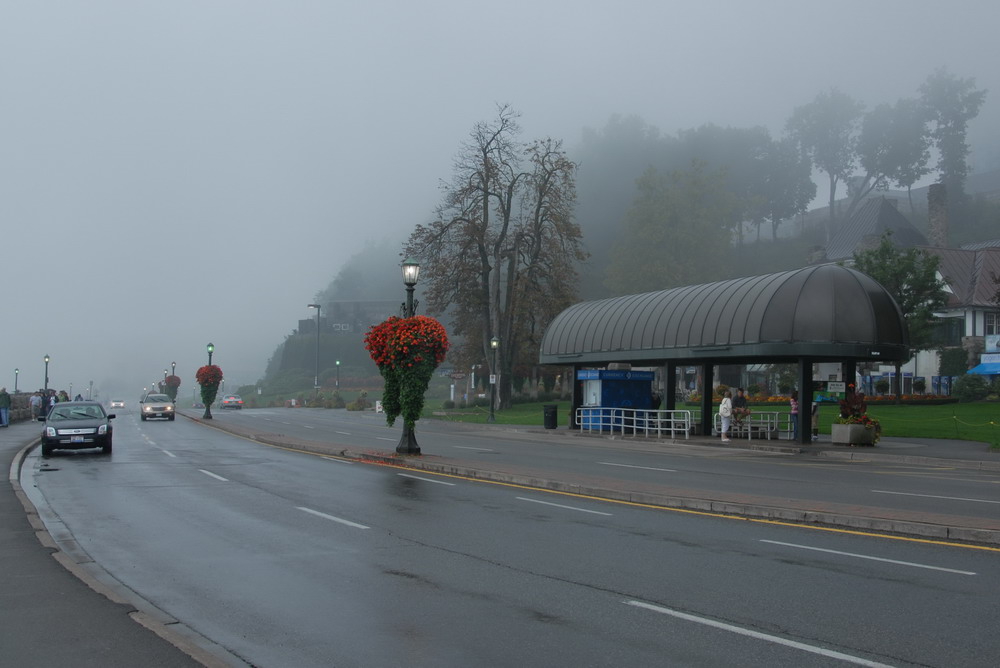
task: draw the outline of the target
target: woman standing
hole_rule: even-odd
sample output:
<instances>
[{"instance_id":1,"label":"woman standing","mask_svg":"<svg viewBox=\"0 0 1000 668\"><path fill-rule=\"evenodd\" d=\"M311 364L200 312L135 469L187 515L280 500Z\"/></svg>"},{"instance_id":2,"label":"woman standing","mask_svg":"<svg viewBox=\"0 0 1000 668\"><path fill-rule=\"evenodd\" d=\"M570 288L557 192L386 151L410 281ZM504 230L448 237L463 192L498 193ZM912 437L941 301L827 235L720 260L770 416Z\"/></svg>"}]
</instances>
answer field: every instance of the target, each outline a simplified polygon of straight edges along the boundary
<instances>
[{"instance_id":1,"label":"woman standing","mask_svg":"<svg viewBox=\"0 0 1000 668\"><path fill-rule=\"evenodd\" d=\"M720 404L719 413L721 420L721 442L730 442L729 433L732 415L732 395L731 391L727 390Z\"/></svg>"}]
</instances>

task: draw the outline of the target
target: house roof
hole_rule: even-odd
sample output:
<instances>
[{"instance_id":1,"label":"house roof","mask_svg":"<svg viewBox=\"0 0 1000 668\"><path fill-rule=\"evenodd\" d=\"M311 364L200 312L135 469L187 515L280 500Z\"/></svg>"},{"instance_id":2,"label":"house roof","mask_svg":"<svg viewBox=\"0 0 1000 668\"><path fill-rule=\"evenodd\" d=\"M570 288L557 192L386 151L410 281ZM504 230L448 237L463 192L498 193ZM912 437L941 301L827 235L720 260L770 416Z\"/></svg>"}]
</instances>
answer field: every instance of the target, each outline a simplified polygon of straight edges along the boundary
<instances>
[{"instance_id":1,"label":"house roof","mask_svg":"<svg viewBox=\"0 0 1000 668\"><path fill-rule=\"evenodd\" d=\"M940 257L939 271L951 290L947 306L951 308L976 307L996 308L997 304L992 300L1000 287L994 280L993 276L1000 276L1000 246L990 246L977 249L953 249L921 246L920 250Z\"/></svg>"},{"instance_id":2,"label":"house roof","mask_svg":"<svg viewBox=\"0 0 1000 668\"><path fill-rule=\"evenodd\" d=\"M852 258L855 251L876 247L884 233L888 231L892 233L892 242L896 247L907 248L928 244L926 237L910 223L908 219L898 211L893 202L883 197L867 199L852 216L850 220L834 235L826 249L826 257L829 262Z\"/></svg>"},{"instance_id":3,"label":"house roof","mask_svg":"<svg viewBox=\"0 0 1000 668\"><path fill-rule=\"evenodd\" d=\"M780 273L579 303L561 312L545 331L540 352L541 364L602 364L613 362L660 364L670 361L714 361L718 363L789 360L805 357L835 361L880 359L893 360L909 358L908 330L898 305L881 285L859 271L829 263Z\"/></svg>"}]
</instances>

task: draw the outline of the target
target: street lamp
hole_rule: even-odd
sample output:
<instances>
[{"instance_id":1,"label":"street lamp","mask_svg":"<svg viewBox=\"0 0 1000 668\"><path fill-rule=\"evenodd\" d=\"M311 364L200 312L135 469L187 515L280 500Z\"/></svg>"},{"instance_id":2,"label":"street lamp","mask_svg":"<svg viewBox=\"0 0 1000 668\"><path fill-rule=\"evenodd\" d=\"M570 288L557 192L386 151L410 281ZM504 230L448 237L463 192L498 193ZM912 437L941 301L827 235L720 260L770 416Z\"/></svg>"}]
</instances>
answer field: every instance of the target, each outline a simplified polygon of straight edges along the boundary
<instances>
[{"instance_id":1,"label":"street lamp","mask_svg":"<svg viewBox=\"0 0 1000 668\"><path fill-rule=\"evenodd\" d=\"M208 361L208 365L212 365L212 356L215 349L214 344L210 343L207 344Z\"/></svg>"},{"instance_id":2,"label":"street lamp","mask_svg":"<svg viewBox=\"0 0 1000 668\"><path fill-rule=\"evenodd\" d=\"M47 394L49 377L48 379L48 370L50 359L49 355L45 355L43 359L45 364L44 383L44 391L47 396Z\"/></svg>"},{"instance_id":3,"label":"street lamp","mask_svg":"<svg viewBox=\"0 0 1000 668\"><path fill-rule=\"evenodd\" d=\"M319 361L320 339L320 324L321 304L310 304L306 307L316 309L316 336L315 359L315 367L314 388L317 399L320 386L319 381Z\"/></svg>"},{"instance_id":4,"label":"street lamp","mask_svg":"<svg viewBox=\"0 0 1000 668\"><path fill-rule=\"evenodd\" d=\"M492 363L490 379L491 390L490 391L490 410L487 423L495 423L495 417L496 383L498 379L497 368L497 353L500 342L500 338L494 337L490 339L490 346L492 350Z\"/></svg>"},{"instance_id":5,"label":"street lamp","mask_svg":"<svg viewBox=\"0 0 1000 668\"><path fill-rule=\"evenodd\" d=\"M15 377L14 392L16 395L18 392L18 384L19 368L15 368L14 373L15 373Z\"/></svg>"},{"instance_id":6,"label":"street lamp","mask_svg":"<svg viewBox=\"0 0 1000 668\"><path fill-rule=\"evenodd\" d=\"M411 258L407 258L401 265L403 280L406 290L405 317L410 318L414 316L414 302L413 297L414 289L418 279L420 266L418 262ZM409 427L405 418L403 424L403 432L399 443L396 449L397 453L401 454L420 455L421 451L415 439L414 430Z\"/></svg>"},{"instance_id":7,"label":"street lamp","mask_svg":"<svg viewBox=\"0 0 1000 668\"><path fill-rule=\"evenodd\" d=\"M171 362L171 375L175 375L176 362Z\"/></svg>"},{"instance_id":8,"label":"street lamp","mask_svg":"<svg viewBox=\"0 0 1000 668\"><path fill-rule=\"evenodd\" d=\"M340 367L341 362L340 360L336 360L335 367L336 365L336 387L339 392Z\"/></svg>"}]
</instances>

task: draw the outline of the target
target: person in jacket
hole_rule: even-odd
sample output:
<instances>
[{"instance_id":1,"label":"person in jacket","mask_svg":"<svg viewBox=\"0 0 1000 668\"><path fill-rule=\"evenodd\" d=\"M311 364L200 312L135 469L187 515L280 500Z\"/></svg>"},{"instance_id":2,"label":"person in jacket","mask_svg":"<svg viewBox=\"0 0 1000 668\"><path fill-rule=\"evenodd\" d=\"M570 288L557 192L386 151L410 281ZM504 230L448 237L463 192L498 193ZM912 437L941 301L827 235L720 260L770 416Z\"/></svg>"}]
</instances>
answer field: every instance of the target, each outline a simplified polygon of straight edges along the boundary
<instances>
[{"instance_id":1,"label":"person in jacket","mask_svg":"<svg viewBox=\"0 0 1000 668\"><path fill-rule=\"evenodd\" d=\"M732 392L727 389L720 404L719 413L721 421L721 442L730 442L729 435L733 411L732 400Z\"/></svg>"},{"instance_id":2,"label":"person in jacket","mask_svg":"<svg viewBox=\"0 0 1000 668\"><path fill-rule=\"evenodd\" d=\"M4 386L0 390L0 427L9 427L9 412L11 405L11 398Z\"/></svg>"}]
</instances>

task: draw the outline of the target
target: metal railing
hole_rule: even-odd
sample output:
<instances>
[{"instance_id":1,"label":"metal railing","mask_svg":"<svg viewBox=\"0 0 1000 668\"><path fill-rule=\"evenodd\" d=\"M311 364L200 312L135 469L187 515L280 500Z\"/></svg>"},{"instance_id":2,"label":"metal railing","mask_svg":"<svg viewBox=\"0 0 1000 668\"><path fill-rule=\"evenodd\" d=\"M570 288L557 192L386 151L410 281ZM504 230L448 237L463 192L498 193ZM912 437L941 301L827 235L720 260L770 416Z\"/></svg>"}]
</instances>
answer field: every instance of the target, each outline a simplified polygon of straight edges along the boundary
<instances>
[{"instance_id":1,"label":"metal railing","mask_svg":"<svg viewBox=\"0 0 1000 668\"><path fill-rule=\"evenodd\" d=\"M785 438L792 439L792 425L789 413L777 411L754 411L738 420L732 419L730 427L730 437L751 439L756 436L766 438L767 440ZM713 422L713 433L717 434L721 433L721 416L715 412Z\"/></svg>"},{"instance_id":2,"label":"metal railing","mask_svg":"<svg viewBox=\"0 0 1000 668\"><path fill-rule=\"evenodd\" d=\"M608 432L612 434L653 436L662 437L668 434L673 438L682 433L685 439L689 438L699 411L683 410L660 410L600 407L581 407L576 409L575 416L576 424L581 431L595 431Z\"/></svg>"}]
</instances>

